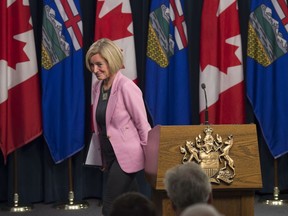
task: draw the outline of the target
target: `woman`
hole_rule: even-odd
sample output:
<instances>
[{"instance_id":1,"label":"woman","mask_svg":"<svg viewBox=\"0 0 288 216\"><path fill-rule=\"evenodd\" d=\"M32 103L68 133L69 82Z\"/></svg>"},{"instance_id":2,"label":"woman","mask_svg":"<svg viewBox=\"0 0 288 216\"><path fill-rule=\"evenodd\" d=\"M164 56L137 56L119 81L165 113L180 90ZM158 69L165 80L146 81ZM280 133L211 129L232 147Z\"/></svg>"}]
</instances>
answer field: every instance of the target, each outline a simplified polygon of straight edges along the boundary
<instances>
[{"instance_id":1,"label":"woman","mask_svg":"<svg viewBox=\"0 0 288 216\"><path fill-rule=\"evenodd\" d=\"M95 132L98 135L102 157L103 167L106 181L104 189L102 215L109 215L111 205L115 198L124 193L130 191L133 184L135 184L135 178L137 173L144 169L144 152L143 147L147 144L148 132L151 128L148 121L141 90L138 87L133 81L122 75L121 70L124 67L123 62L123 55L121 50L115 43L108 39L104 38L97 41L91 45L86 55L86 67L96 76L99 81L92 88L93 102L93 121Z\"/></svg>"}]
</instances>

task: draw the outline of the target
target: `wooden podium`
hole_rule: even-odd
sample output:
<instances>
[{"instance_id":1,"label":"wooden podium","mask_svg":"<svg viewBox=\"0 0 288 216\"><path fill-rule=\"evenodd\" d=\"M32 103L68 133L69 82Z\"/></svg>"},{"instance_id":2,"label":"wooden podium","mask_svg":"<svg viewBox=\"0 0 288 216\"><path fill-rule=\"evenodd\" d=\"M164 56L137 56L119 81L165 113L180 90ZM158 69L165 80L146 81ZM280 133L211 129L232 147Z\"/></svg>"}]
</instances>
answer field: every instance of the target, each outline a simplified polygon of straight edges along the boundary
<instances>
[{"instance_id":1,"label":"wooden podium","mask_svg":"<svg viewBox=\"0 0 288 216\"><path fill-rule=\"evenodd\" d=\"M166 194L163 181L166 170L176 165L182 163L183 155L180 151L180 146L184 146L187 140L194 140L200 133L203 138L203 130L208 126L213 129L213 136L218 134L225 140L229 135L233 135L233 139L234 143L229 154L234 162L235 172L235 176L232 183L228 184L222 182L219 184L212 183L213 193L213 205L223 214L229 216L254 216L254 190L262 188L262 182L256 128L255 124L244 124L242 125L209 125L175 126L163 126L157 125L149 132L148 143L145 149L146 153L145 173L148 181L152 187L152 199L158 208L159 215L167 216L174 215L171 203Z\"/></svg>"}]
</instances>

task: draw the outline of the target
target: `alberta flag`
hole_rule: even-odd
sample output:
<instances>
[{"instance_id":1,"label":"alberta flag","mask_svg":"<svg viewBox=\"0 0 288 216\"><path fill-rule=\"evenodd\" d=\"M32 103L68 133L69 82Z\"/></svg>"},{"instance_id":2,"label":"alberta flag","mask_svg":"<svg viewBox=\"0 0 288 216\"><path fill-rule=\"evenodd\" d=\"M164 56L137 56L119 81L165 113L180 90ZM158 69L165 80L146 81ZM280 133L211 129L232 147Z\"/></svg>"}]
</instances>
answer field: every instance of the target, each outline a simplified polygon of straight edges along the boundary
<instances>
[{"instance_id":1,"label":"alberta flag","mask_svg":"<svg viewBox=\"0 0 288 216\"><path fill-rule=\"evenodd\" d=\"M36 56L33 28L29 4L29 0L0 0L0 24L1 28L0 39L0 148L3 154L4 162L6 162L7 155L31 141L42 134L41 107L40 90L40 86Z\"/></svg>"},{"instance_id":2,"label":"alberta flag","mask_svg":"<svg viewBox=\"0 0 288 216\"><path fill-rule=\"evenodd\" d=\"M83 40L82 23L80 11L80 5L78 0L44 0L42 35L42 100L44 136L50 150L53 159L55 163L59 163L79 151L84 147L85 106L84 80L83 55L82 46Z\"/></svg>"},{"instance_id":3,"label":"alberta flag","mask_svg":"<svg viewBox=\"0 0 288 216\"><path fill-rule=\"evenodd\" d=\"M253 0L251 3L251 10L249 23L247 57L247 91L248 97L253 107L255 115L258 121L265 140L274 158L277 158L288 152L288 138L287 140L288 129L287 125L288 119L287 110L288 112L288 92L286 87L288 82L288 16L287 1L283 0Z\"/></svg>"},{"instance_id":4,"label":"alberta flag","mask_svg":"<svg viewBox=\"0 0 288 216\"><path fill-rule=\"evenodd\" d=\"M242 58L242 49L238 10L237 0L204 0L203 5L201 22L200 51L200 79L199 83L200 115L201 122L204 122L205 111L206 105L204 92L201 88L201 84L205 84L207 93L207 105L209 112L209 123L214 124L240 124L245 122L245 108L244 106L245 92Z\"/></svg>"},{"instance_id":5,"label":"alberta flag","mask_svg":"<svg viewBox=\"0 0 288 216\"><path fill-rule=\"evenodd\" d=\"M147 104L155 125L159 124L164 125L187 125L191 124L191 113L189 80L190 80L188 68L187 37L186 25L183 12L183 3L179 0L152 0L150 8L148 33L147 52L146 74L145 89L145 97Z\"/></svg>"}]
</instances>

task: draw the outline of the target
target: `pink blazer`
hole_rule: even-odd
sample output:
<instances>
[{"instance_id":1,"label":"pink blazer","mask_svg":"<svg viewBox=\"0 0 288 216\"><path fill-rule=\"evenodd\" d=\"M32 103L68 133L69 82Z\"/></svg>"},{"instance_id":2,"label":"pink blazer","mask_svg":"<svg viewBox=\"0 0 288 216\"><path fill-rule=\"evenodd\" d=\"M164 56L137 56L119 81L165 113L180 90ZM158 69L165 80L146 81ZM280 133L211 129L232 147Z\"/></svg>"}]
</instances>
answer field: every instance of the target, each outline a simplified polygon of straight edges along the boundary
<instances>
[{"instance_id":1,"label":"pink blazer","mask_svg":"<svg viewBox=\"0 0 288 216\"><path fill-rule=\"evenodd\" d=\"M119 71L118 71L113 82L106 112L106 123L107 135L113 147L117 159L121 168L128 173L136 172L144 168L144 161L145 159L143 146L147 145L148 133L151 128L148 122L144 103L141 90L139 88L133 81L126 77ZM94 100L93 107L93 122L96 136L99 133L95 117L95 113L97 106L99 97L101 90L100 88L103 81L98 81L93 87L92 95Z\"/></svg>"}]
</instances>

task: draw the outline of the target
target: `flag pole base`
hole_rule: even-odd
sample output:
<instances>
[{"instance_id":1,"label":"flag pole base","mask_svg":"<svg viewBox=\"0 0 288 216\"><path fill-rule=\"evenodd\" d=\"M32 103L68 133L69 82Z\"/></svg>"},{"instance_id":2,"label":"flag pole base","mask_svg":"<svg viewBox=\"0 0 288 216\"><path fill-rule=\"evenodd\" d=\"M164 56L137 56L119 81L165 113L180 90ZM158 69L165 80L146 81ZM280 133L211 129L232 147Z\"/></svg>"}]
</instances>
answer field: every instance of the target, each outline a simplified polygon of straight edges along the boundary
<instances>
[{"instance_id":1,"label":"flag pole base","mask_svg":"<svg viewBox=\"0 0 288 216\"><path fill-rule=\"evenodd\" d=\"M286 200L275 200L271 199L273 200L267 200L264 202L263 200L263 203L268 205L277 206L288 205L288 201Z\"/></svg>"},{"instance_id":2,"label":"flag pole base","mask_svg":"<svg viewBox=\"0 0 288 216\"><path fill-rule=\"evenodd\" d=\"M4 211L15 212L23 212L30 211L32 210L32 206L31 206L25 205L27 206L15 206L3 208Z\"/></svg>"},{"instance_id":3,"label":"flag pole base","mask_svg":"<svg viewBox=\"0 0 288 216\"><path fill-rule=\"evenodd\" d=\"M79 210L88 208L89 206L88 202L83 201L81 202L74 202L74 192L72 191L70 191L68 196L69 198L68 197L68 202L66 203L59 204L54 206L54 208L64 210Z\"/></svg>"},{"instance_id":4,"label":"flag pole base","mask_svg":"<svg viewBox=\"0 0 288 216\"><path fill-rule=\"evenodd\" d=\"M268 205L277 206L288 205L288 200L285 200L279 199L279 194L280 192L278 187L274 187L273 199L268 199L261 202Z\"/></svg>"},{"instance_id":5,"label":"flag pole base","mask_svg":"<svg viewBox=\"0 0 288 216\"><path fill-rule=\"evenodd\" d=\"M19 197L18 193L15 193L14 196L14 205L9 207L10 206L6 207L5 207L1 210L12 212L22 212L31 211L32 209L32 205L19 205Z\"/></svg>"},{"instance_id":6,"label":"flag pole base","mask_svg":"<svg viewBox=\"0 0 288 216\"><path fill-rule=\"evenodd\" d=\"M85 202L77 203L76 203L72 202L74 203L60 204L54 207L57 209L66 210L78 210L85 209L89 207L89 204Z\"/></svg>"}]
</instances>

